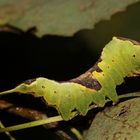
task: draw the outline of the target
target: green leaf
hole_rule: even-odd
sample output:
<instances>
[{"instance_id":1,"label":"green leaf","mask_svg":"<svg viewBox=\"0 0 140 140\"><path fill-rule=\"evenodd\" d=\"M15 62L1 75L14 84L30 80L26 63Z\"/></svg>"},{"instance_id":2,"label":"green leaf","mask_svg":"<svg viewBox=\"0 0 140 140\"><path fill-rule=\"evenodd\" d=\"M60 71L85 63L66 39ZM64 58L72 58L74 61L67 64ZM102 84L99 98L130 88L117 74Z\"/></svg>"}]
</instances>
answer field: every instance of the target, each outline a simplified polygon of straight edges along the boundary
<instances>
[{"instance_id":1,"label":"green leaf","mask_svg":"<svg viewBox=\"0 0 140 140\"><path fill-rule=\"evenodd\" d=\"M140 109L140 98L133 98L135 99L131 99L118 104L118 105L108 108L107 108L103 111L97 114L91 125L91 126L87 133L85 140L125 140L125 139L132 140L139 140L140 138L140 115L139 117Z\"/></svg>"},{"instance_id":2,"label":"green leaf","mask_svg":"<svg viewBox=\"0 0 140 140\"><path fill-rule=\"evenodd\" d=\"M88 28L93 28L94 25L98 22L103 19L109 19L111 15L115 14L117 12L124 10L129 5L139 1L140 0L129 0L121 2L117 0L111 1L113 0L105 0L107 1L101 0L73 0L69 1L63 0L23 0L1 0L0 3L0 24L4 24L6 22L9 24L27 31L30 27L36 26L38 30L37 34L40 36L47 33L48 34L67 35L71 35L77 31L81 29Z\"/></svg>"}]
</instances>

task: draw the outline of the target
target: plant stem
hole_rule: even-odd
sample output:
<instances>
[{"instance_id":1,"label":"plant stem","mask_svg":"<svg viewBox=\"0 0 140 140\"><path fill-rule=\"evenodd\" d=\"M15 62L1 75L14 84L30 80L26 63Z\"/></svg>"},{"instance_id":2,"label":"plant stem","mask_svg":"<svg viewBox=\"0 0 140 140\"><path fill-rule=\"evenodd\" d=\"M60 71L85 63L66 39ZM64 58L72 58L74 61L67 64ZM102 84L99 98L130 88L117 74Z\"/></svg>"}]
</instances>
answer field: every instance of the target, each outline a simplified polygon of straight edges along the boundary
<instances>
[{"instance_id":1,"label":"plant stem","mask_svg":"<svg viewBox=\"0 0 140 140\"><path fill-rule=\"evenodd\" d=\"M127 98L140 97L140 92L132 92L134 93L130 93L119 95L119 99L126 98Z\"/></svg>"},{"instance_id":2,"label":"plant stem","mask_svg":"<svg viewBox=\"0 0 140 140\"><path fill-rule=\"evenodd\" d=\"M2 128L0 129L0 133L8 131L8 132L11 131L20 130L21 129L28 128L41 125L54 122L62 121L64 119L60 116L54 116L56 117L51 117L47 119L39 120L30 122L17 125L4 128Z\"/></svg>"},{"instance_id":3,"label":"plant stem","mask_svg":"<svg viewBox=\"0 0 140 140\"><path fill-rule=\"evenodd\" d=\"M17 140L7 131L5 131L5 133L10 139L11 140ZM0 125L1 129L4 129L5 127L0 120Z\"/></svg>"},{"instance_id":4,"label":"plant stem","mask_svg":"<svg viewBox=\"0 0 140 140\"><path fill-rule=\"evenodd\" d=\"M79 131L75 128L71 128L71 131L74 135L75 133L75 137L76 136L78 140L84 140L83 137Z\"/></svg>"}]
</instances>

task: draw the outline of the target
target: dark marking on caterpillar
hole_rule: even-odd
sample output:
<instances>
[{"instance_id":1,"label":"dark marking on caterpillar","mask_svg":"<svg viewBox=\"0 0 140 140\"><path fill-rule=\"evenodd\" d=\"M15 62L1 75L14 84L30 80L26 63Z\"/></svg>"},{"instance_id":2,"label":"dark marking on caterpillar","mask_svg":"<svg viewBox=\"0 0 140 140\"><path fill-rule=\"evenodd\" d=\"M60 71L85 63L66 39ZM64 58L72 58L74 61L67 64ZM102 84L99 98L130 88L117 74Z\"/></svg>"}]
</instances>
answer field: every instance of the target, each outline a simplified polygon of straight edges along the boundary
<instances>
[{"instance_id":1,"label":"dark marking on caterpillar","mask_svg":"<svg viewBox=\"0 0 140 140\"><path fill-rule=\"evenodd\" d=\"M36 81L36 78L32 79L30 79L23 82L24 83L29 85L35 81Z\"/></svg>"},{"instance_id":2,"label":"dark marking on caterpillar","mask_svg":"<svg viewBox=\"0 0 140 140\"><path fill-rule=\"evenodd\" d=\"M116 37L121 40L128 41L128 40L134 44L135 45L140 45L140 42L135 41L135 40L122 37Z\"/></svg>"},{"instance_id":3,"label":"dark marking on caterpillar","mask_svg":"<svg viewBox=\"0 0 140 140\"><path fill-rule=\"evenodd\" d=\"M134 53L133 57L136 57Z\"/></svg>"},{"instance_id":4,"label":"dark marking on caterpillar","mask_svg":"<svg viewBox=\"0 0 140 140\"><path fill-rule=\"evenodd\" d=\"M42 88L44 88L46 87L42 85Z\"/></svg>"},{"instance_id":5,"label":"dark marking on caterpillar","mask_svg":"<svg viewBox=\"0 0 140 140\"><path fill-rule=\"evenodd\" d=\"M88 88L97 90L97 91L101 89L101 86L100 83L96 80L97 79L93 77L92 74L93 71L102 72L102 71L98 66L97 64L103 60L99 59L93 67L91 68L86 72L78 77L71 80L69 81L72 82L77 83L82 85Z\"/></svg>"},{"instance_id":6,"label":"dark marking on caterpillar","mask_svg":"<svg viewBox=\"0 0 140 140\"><path fill-rule=\"evenodd\" d=\"M74 79L70 80L70 82L72 82L80 84L88 88L97 90L97 91L101 89L101 86L99 82L93 77L91 72L89 71L86 72L86 73Z\"/></svg>"}]
</instances>

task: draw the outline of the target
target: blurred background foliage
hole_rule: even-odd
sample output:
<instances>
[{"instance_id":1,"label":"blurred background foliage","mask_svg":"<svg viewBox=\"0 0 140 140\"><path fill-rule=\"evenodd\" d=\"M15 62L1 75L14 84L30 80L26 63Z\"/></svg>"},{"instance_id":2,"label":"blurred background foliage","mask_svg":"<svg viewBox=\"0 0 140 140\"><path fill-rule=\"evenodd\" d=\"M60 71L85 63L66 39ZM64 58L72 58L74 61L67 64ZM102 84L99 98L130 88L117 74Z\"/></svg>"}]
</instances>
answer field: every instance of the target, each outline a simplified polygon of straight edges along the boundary
<instances>
[{"instance_id":1,"label":"blurred background foliage","mask_svg":"<svg viewBox=\"0 0 140 140\"><path fill-rule=\"evenodd\" d=\"M140 0L105 0L78 0L74 1L54 0L51 1L47 0L23 0L0 0L0 22L1 26L0 31L0 62L1 66L0 75L0 84L1 82L0 90L9 89L22 82L25 80L35 78L41 76L60 81L64 81L75 77L83 73L91 67L97 61L104 46L114 36L119 36L129 38L140 41ZM40 128L41 134L32 132L38 131L38 128L30 129L18 132L13 132L20 140L30 138L26 134L34 135L36 137L42 135L42 139L47 139L48 135L51 131L46 136L46 129ZM118 92L128 92L138 90L140 81L137 77L123 84L123 88L118 88ZM21 96L16 98L11 96L9 97L2 97L3 99L7 99L13 102L18 102L18 104L25 104L27 105L32 104L38 108L38 101L30 101L31 98ZM26 121L19 117L3 112L2 111L1 116L7 124L7 120L5 117L9 116L8 126L12 122L17 122L17 123Z\"/></svg>"},{"instance_id":2,"label":"blurred background foliage","mask_svg":"<svg viewBox=\"0 0 140 140\"><path fill-rule=\"evenodd\" d=\"M64 35L72 35L76 32L82 29L87 28L88 28L92 29L96 23L103 19L109 19L112 14L119 12L117 11L122 11L129 5L137 2L140 0L123 0L123 2L119 0L120 1L114 0L105 0L107 1L101 0L72 0L68 1L64 0L38 0L9 0L1 0L0 5L1 13L0 11L1 22L7 22L11 25L15 26L25 31L29 28L33 26L36 26L38 30L37 34L40 36L45 34Z\"/></svg>"}]
</instances>

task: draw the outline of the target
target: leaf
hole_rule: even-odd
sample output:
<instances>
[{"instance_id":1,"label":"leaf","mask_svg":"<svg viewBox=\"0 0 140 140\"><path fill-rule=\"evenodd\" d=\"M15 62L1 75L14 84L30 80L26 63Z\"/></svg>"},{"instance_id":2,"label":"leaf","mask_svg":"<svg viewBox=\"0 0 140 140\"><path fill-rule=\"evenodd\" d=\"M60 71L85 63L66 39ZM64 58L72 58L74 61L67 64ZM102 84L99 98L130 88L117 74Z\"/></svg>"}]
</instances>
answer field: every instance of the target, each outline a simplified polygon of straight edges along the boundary
<instances>
[{"instance_id":1,"label":"leaf","mask_svg":"<svg viewBox=\"0 0 140 140\"><path fill-rule=\"evenodd\" d=\"M110 18L110 16L117 12L124 10L125 10L126 6L137 2L140 0L126 0L122 2L123 1L113 0L115 1L109 0L105 0L107 1L101 0L73 0L69 1L63 0L51 0L53 1L45 0L9 0L1 0L0 3L0 23L4 23L3 24L7 21L7 23L16 27L20 28L25 31L34 26L36 26L38 30L37 34L40 36L47 33L48 34L67 35L71 35L75 33L77 31L86 28L93 28L94 25L101 20Z\"/></svg>"},{"instance_id":2,"label":"leaf","mask_svg":"<svg viewBox=\"0 0 140 140\"><path fill-rule=\"evenodd\" d=\"M140 98L133 98L135 99L131 99L118 104L118 105L108 108L107 108L103 111L97 114L91 125L91 126L87 133L85 140L125 140L125 139L132 140L139 140L140 138L140 115L139 117L140 110L140 106L139 101L140 103Z\"/></svg>"}]
</instances>

